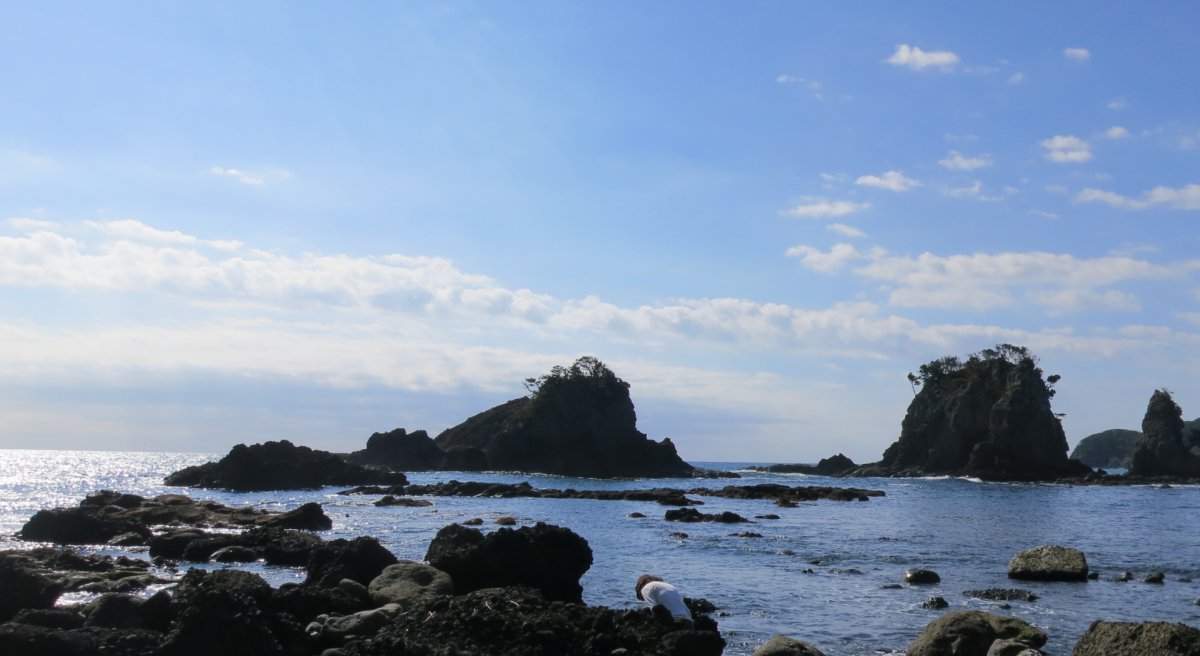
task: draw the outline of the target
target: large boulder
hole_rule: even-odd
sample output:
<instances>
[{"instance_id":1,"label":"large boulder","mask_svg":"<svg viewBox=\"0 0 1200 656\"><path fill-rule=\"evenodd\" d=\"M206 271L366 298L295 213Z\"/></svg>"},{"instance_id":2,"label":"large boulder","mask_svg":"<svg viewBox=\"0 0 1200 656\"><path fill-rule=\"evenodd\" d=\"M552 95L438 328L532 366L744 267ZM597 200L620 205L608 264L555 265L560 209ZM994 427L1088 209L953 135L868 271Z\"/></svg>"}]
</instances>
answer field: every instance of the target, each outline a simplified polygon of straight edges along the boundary
<instances>
[{"instance_id":1,"label":"large boulder","mask_svg":"<svg viewBox=\"0 0 1200 656\"><path fill-rule=\"evenodd\" d=\"M454 594L454 583L448 574L434 567L412 561L401 561L387 567L369 583L368 588L371 600L378 605L393 603L405 606L432 597Z\"/></svg>"},{"instance_id":2,"label":"large boulder","mask_svg":"<svg viewBox=\"0 0 1200 656\"><path fill-rule=\"evenodd\" d=\"M350 579L366 586L387 567L398 562L394 554L381 545L375 537L361 536L350 540L340 539L324 543L314 548L308 560L306 584L312 584L325 587L337 586L343 579Z\"/></svg>"},{"instance_id":3,"label":"large boulder","mask_svg":"<svg viewBox=\"0 0 1200 656\"><path fill-rule=\"evenodd\" d=\"M525 585L539 590L546 599L582 603L582 587L578 581L592 564L592 552L586 540L568 529L539 523L534 526L515 529L501 528L486 536L478 530L454 524L442 528L430 544L425 559L432 566L449 574L459 594L486 588Z\"/></svg>"},{"instance_id":4,"label":"large boulder","mask_svg":"<svg viewBox=\"0 0 1200 656\"><path fill-rule=\"evenodd\" d=\"M160 652L164 656L196 656L218 654L225 656L252 656L282 654L283 648L271 629L270 620L259 608L271 597L271 587L260 576L235 569L210 571L192 570L186 573L176 588L170 603L173 620Z\"/></svg>"},{"instance_id":5,"label":"large boulder","mask_svg":"<svg viewBox=\"0 0 1200 656\"><path fill-rule=\"evenodd\" d=\"M1134 623L1095 621L1075 645L1072 656L1200 656L1200 629L1178 623L1154 622Z\"/></svg>"},{"instance_id":6,"label":"large boulder","mask_svg":"<svg viewBox=\"0 0 1200 656\"><path fill-rule=\"evenodd\" d=\"M369 437L365 449L353 452L347 456L350 461L366 465L382 465L396 470L417 471L442 470L444 457L443 452L429 435L423 429L409 433L402 427L385 433L376 432Z\"/></svg>"},{"instance_id":7,"label":"large boulder","mask_svg":"<svg viewBox=\"0 0 1200 656\"><path fill-rule=\"evenodd\" d=\"M1035 358L1024 347L1001 345L970 356L965 362L950 356L921 366L921 374L910 379L921 385L902 423L900 438L886 450L880 462L858 468L853 474L868 476L911 476L946 475L978 477L987 480L1046 480L1087 475L1091 469L1067 457L1067 442L1058 416L1053 412L1050 402L1058 376L1044 378Z\"/></svg>"},{"instance_id":8,"label":"large boulder","mask_svg":"<svg viewBox=\"0 0 1200 656\"><path fill-rule=\"evenodd\" d=\"M185 468L168 475L165 480L166 485L225 489L235 491L257 491L316 488L333 485L402 485L408 482L402 473L366 467L348 462L336 454L295 445L285 439L251 445L239 444L233 447L227 455L218 461Z\"/></svg>"},{"instance_id":9,"label":"large boulder","mask_svg":"<svg viewBox=\"0 0 1200 656\"><path fill-rule=\"evenodd\" d=\"M1045 545L1020 551L1012 557L1008 566L1008 577L1013 579L1055 581L1086 581L1089 570L1085 555L1077 549L1055 545Z\"/></svg>"},{"instance_id":10,"label":"large boulder","mask_svg":"<svg viewBox=\"0 0 1200 656\"><path fill-rule=\"evenodd\" d=\"M134 519L99 514L94 508L84 507L60 508L38 510L22 528L19 535L23 540L49 542L60 544L104 544L115 537L128 533L139 535L143 540L149 538L151 534L149 527Z\"/></svg>"},{"instance_id":11,"label":"large boulder","mask_svg":"<svg viewBox=\"0 0 1200 656\"><path fill-rule=\"evenodd\" d=\"M1047 637L1044 632L1017 618L999 616L980 611L953 611L945 614L927 625L908 649L907 656L987 656L994 642L1001 640L1017 641L1035 649L1045 644Z\"/></svg>"},{"instance_id":12,"label":"large boulder","mask_svg":"<svg viewBox=\"0 0 1200 656\"><path fill-rule=\"evenodd\" d=\"M1129 470L1129 476L1155 476L1200 477L1200 457L1190 451L1184 441L1185 425L1180 407L1167 390L1156 390L1149 401L1142 425L1142 437L1138 440Z\"/></svg>"},{"instance_id":13,"label":"large boulder","mask_svg":"<svg viewBox=\"0 0 1200 656\"><path fill-rule=\"evenodd\" d=\"M0 623L7 620L22 609L47 609L53 606L62 589L53 580L41 574L32 560L22 554L0 554L0 601Z\"/></svg>"},{"instance_id":14,"label":"large boulder","mask_svg":"<svg viewBox=\"0 0 1200 656\"><path fill-rule=\"evenodd\" d=\"M1142 434L1138 431L1123 429L1111 429L1085 437L1079 442L1071 452L1070 458L1078 460L1089 467L1098 468L1128 468L1131 464L1136 445Z\"/></svg>"},{"instance_id":15,"label":"large boulder","mask_svg":"<svg viewBox=\"0 0 1200 656\"><path fill-rule=\"evenodd\" d=\"M825 656L824 653L811 644L779 634L774 634L767 642L755 649L752 656Z\"/></svg>"},{"instance_id":16,"label":"large boulder","mask_svg":"<svg viewBox=\"0 0 1200 656\"><path fill-rule=\"evenodd\" d=\"M455 453L454 460L466 460L472 448L486 458L483 468L593 477L690 477L697 471L679 457L669 437L655 442L636 429L636 414L629 393L629 385L595 358L583 357L568 368L556 367L549 375L527 381L532 390L531 396L515 399L476 415L438 435L434 442L446 453Z\"/></svg>"}]
</instances>

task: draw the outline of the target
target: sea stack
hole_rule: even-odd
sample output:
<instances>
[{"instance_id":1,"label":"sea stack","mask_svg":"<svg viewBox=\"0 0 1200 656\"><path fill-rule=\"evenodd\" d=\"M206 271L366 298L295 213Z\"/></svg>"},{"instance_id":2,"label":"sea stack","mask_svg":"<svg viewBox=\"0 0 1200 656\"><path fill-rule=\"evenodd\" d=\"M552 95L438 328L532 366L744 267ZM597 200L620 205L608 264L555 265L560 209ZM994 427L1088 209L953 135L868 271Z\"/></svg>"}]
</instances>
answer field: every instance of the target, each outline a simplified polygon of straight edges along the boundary
<instances>
[{"instance_id":1,"label":"sea stack","mask_svg":"<svg viewBox=\"0 0 1200 656\"><path fill-rule=\"evenodd\" d=\"M990 480L1036 481L1086 475L1091 469L1067 457L1067 442L1058 416L1053 412L1050 402L1058 376L1044 377L1035 357L1023 347L1004 344L970 355L965 362L951 355L921 366L918 375L909 375L914 387L920 385L902 423L901 437L886 450L881 462L863 466L854 473L860 476L916 476L939 475L967 476Z\"/></svg>"},{"instance_id":2,"label":"sea stack","mask_svg":"<svg viewBox=\"0 0 1200 656\"><path fill-rule=\"evenodd\" d=\"M1142 437L1138 440L1129 471L1129 476L1153 476L1200 477L1200 457L1188 450L1184 440L1185 423L1182 418L1182 410L1168 390L1159 389L1152 394L1142 424Z\"/></svg>"}]
</instances>

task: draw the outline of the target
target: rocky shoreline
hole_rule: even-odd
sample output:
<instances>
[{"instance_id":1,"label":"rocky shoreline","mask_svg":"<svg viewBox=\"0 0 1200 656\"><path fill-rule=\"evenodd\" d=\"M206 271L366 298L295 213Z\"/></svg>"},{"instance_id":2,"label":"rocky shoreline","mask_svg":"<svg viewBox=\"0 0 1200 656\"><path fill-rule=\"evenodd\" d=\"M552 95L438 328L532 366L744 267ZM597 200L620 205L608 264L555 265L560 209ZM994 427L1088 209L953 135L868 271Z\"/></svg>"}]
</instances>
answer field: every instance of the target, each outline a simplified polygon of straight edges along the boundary
<instances>
[{"instance_id":1,"label":"rocky shoreline","mask_svg":"<svg viewBox=\"0 0 1200 656\"><path fill-rule=\"evenodd\" d=\"M485 532L457 524L447 525L431 540L423 562L401 561L371 536L325 541L317 532L328 529L328 518L317 503L283 513L235 509L174 494L151 498L105 491L89 495L76 507L38 511L20 532L25 539L54 542L57 546L0 552L0 653L11 656L52 654L138 656L285 654L299 656L363 656L449 654L718 655L726 647L710 602L688 599L696 624L687 626L644 609L628 610L583 605L580 580L593 561L589 543L568 528L544 524ZM931 656L1009 654L1036 655L1047 634L1021 620L979 611L948 611L929 623L910 643L907 654ZM1095 622L1076 644L1075 656L1200 653L1200 630L1182 624ZM1009 578L1045 581L1084 581L1094 577L1082 552L1048 544L1016 554L1009 564ZM116 535L144 535L150 559L79 553L69 544L85 544L119 528L130 529ZM273 587L258 575L238 568L181 571L185 562L251 562L304 569L304 581ZM784 486L731 486L717 490L691 489L688 494L771 500L785 492L851 499L864 490L841 494ZM441 490L461 495L517 495L535 490L526 484L454 483ZM754 655L822 654L817 646L778 634L757 648ZM1014 588L963 591L964 595L1001 602L1034 602L1038 595ZM914 569L906 574L905 585L920 587L941 580L935 572ZM83 604L55 604L60 594L83 591L98 595ZM118 518L126 523L102 533L87 533L97 518ZM640 497L679 499L683 490L634 491ZM54 516L57 535L37 532ZM945 608L942 597L930 597L927 608ZM388 488L347 492L379 494ZM428 485L411 489L429 495ZM302 518L307 528L291 527Z\"/></svg>"}]
</instances>

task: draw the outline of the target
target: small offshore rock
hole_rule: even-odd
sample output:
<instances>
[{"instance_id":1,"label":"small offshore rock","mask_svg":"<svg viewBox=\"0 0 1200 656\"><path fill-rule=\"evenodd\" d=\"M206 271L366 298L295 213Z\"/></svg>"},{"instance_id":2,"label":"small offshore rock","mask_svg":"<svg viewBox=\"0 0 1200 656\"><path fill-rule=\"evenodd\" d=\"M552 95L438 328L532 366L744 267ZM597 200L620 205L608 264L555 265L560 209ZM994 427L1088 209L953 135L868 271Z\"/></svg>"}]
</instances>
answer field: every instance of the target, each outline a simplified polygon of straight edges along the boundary
<instances>
[{"instance_id":1,"label":"small offshore rock","mask_svg":"<svg viewBox=\"0 0 1200 656\"><path fill-rule=\"evenodd\" d=\"M940 583L941 579L937 573L931 570L925 569L908 569L905 574L905 582L916 585Z\"/></svg>"},{"instance_id":2,"label":"small offshore rock","mask_svg":"<svg viewBox=\"0 0 1200 656\"><path fill-rule=\"evenodd\" d=\"M431 501L423 499L415 499L407 497L396 497L392 495L386 495L372 504L378 507L398 506L405 507L428 507L434 505Z\"/></svg>"},{"instance_id":3,"label":"small offshore rock","mask_svg":"<svg viewBox=\"0 0 1200 656\"><path fill-rule=\"evenodd\" d=\"M227 563L231 563L235 562L242 563L253 562L257 560L258 556L257 551L248 547L235 545L221 548L212 553L209 559L214 562Z\"/></svg>"},{"instance_id":4,"label":"small offshore rock","mask_svg":"<svg viewBox=\"0 0 1200 656\"><path fill-rule=\"evenodd\" d=\"M478 526L483 524L483 518L476 517L464 521L461 523L465 526Z\"/></svg>"},{"instance_id":5,"label":"small offshore rock","mask_svg":"<svg viewBox=\"0 0 1200 656\"><path fill-rule=\"evenodd\" d=\"M755 518L757 519L772 520L776 520L781 519L779 515L771 513L772 514L756 515Z\"/></svg>"},{"instance_id":6,"label":"small offshore rock","mask_svg":"<svg viewBox=\"0 0 1200 656\"><path fill-rule=\"evenodd\" d=\"M1008 577L1016 579L1052 581L1086 581L1088 574L1088 567L1085 555L1077 549L1055 545L1045 545L1020 551L1011 559L1008 568Z\"/></svg>"},{"instance_id":7,"label":"small offshore rock","mask_svg":"<svg viewBox=\"0 0 1200 656\"><path fill-rule=\"evenodd\" d=\"M687 533L679 531L675 531L668 534L670 537L678 539L685 539L689 537Z\"/></svg>"},{"instance_id":8,"label":"small offshore rock","mask_svg":"<svg viewBox=\"0 0 1200 656\"><path fill-rule=\"evenodd\" d=\"M495 520L495 524L502 526L513 526L517 524L516 518L511 516L503 516Z\"/></svg>"},{"instance_id":9,"label":"small offshore rock","mask_svg":"<svg viewBox=\"0 0 1200 656\"><path fill-rule=\"evenodd\" d=\"M968 590L963 592L964 596L996 601L1014 601L1012 600L1032 602L1037 600L1038 596L1034 593L1028 590L1012 588L990 588L981 590Z\"/></svg>"},{"instance_id":10,"label":"small offshore rock","mask_svg":"<svg viewBox=\"0 0 1200 656\"><path fill-rule=\"evenodd\" d=\"M743 532L730 534L731 537L752 538L763 538L762 534L750 531L745 531Z\"/></svg>"},{"instance_id":11,"label":"small offshore rock","mask_svg":"<svg viewBox=\"0 0 1200 656\"><path fill-rule=\"evenodd\" d=\"M903 587L902 585L894 583L890 584L881 585L881 589L888 590L902 589Z\"/></svg>"},{"instance_id":12,"label":"small offshore rock","mask_svg":"<svg viewBox=\"0 0 1200 656\"><path fill-rule=\"evenodd\" d=\"M752 656L824 656L824 653L811 644L779 634L774 634L767 642L755 649Z\"/></svg>"},{"instance_id":13,"label":"small offshore rock","mask_svg":"<svg viewBox=\"0 0 1200 656\"><path fill-rule=\"evenodd\" d=\"M941 596L932 596L922 603L922 607L928 609L943 609L949 607L949 603Z\"/></svg>"},{"instance_id":14,"label":"small offshore rock","mask_svg":"<svg viewBox=\"0 0 1200 656\"><path fill-rule=\"evenodd\" d=\"M1134 580L1134 575L1130 572L1126 571L1119 575L1114 579L1117 582L1128 582Z\"/></svg>"},{"instance_id":15,"label":"small offshore rock","mask_svg":"<svg viewBox=\"0 0 1200 656\"><path fill-rule=\"evenodd\" d=\"M1144 583L1153 584L1163 584L1165 579L1165 573L1158 571L1148 574L1143 580Z\"/></svg>"},{"instance_id":16,"label":"small offshore rock","mask_svg":"<svg viewBox=\"0 0 1200 656\"><path fill-rule=\"evenodd\" d=\"M1200 653L1200 630L1180 623L1154 622L1134 623L1095 621L1075 645L1073 656L1141 656L1150 655L1190 656Z\"/></svg>"},{"instance_id":17,"label":"small offshore rock","mask_svg":"<svg viewBox=\"0 0 1200 656\"><path fill-rule=\"evenodd\" d=\"M641 519L639 518L644 518L647 516L646 515L640 512L633 512L628 514L627 517L632 518Z\"/></svg>"}]
</instances>

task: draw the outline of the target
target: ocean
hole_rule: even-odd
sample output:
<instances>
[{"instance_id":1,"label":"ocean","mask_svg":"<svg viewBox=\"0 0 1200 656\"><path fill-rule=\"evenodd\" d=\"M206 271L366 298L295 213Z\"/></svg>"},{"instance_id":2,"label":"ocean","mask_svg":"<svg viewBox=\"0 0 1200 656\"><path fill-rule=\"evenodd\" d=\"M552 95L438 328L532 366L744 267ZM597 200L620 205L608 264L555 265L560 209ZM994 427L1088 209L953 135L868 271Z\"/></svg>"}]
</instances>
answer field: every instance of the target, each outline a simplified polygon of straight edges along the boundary
<instances>
[{"instance_id":1,"label":"ocean","mask_svg":"<svg viewBox=\"0 0 1200 656\"><path fill-rule=\"evenodd\" d=\"M433 507L374 507L375 497L340 496L335 488L307 491L236 493L163 486L162 477L174 470L220 457L215 454L0 450L0 550L32 547L12 536L37 509L76 505L89 492L108 489L148 496L172 492L231 505L286 510L310 501L321 502L335 525L324 538L374 536L401 559L422 560L429 542L444 525L480 516L487 531L499 516L512 515L524 526L540 521L570 528L588 540L595 562L582 580L585 603L635 609L633 586L637 575L650 572L676 584L686 596L707 598L718 607L716 619L728 644L725 654L746 655L776 632L807 640L831 656L899 654L940 611L921 607L930 596L944 596L952 610L977 609L1019 617L1048 632L1047 654L1067 654L1093 619L1200 623L1200 511L1200 486L1107 487L985 483L959 479L842 479L745 471L751 463L699 462L696 466L740 471L742 480L645 479L616 481L505 473L441 472L408 474L412 483L429 483L455 479L514 483L525 481L538 488L612 489L714 487L760 483L847 486L884 490L887 495L864 502L818 501L780 509L769 501L700 497L703 512L731 511L749 517L775 513L779 520L756 519L752 524L684 524L663 521L665 507L649 502L433 497ZM1084 583L1011 582L1006 576L1007 562L1017 551L1046 543L1080 548L1101 579ZM996 587L1029 589L1040 597L1035 602L994 602L965 597L963 591ZM907 568L930 568L941 575L941 584L884 589L884 585L901 583ZM249 566L275 585L304 579L300 569ZM1167 574L1162 586L1140 582L1152 570ZM96 547L97 552L147 557L144 552ZM1126 570L1136 578L1124 584L1113 579ZM83 601L85 596L69 596L59 603ZM735 537L746 530L763 537Z\"/></svg>"}]
</instances>

